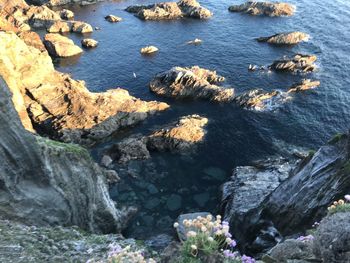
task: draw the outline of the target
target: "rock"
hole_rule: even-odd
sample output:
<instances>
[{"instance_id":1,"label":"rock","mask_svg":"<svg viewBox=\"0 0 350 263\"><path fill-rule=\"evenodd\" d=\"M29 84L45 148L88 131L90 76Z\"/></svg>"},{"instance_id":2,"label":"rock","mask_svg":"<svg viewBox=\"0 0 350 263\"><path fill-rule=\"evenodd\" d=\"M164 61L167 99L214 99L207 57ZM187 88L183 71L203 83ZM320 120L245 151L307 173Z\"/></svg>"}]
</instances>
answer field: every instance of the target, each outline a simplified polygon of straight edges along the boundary
<instances>
[{"instance_id":1,"label":"rock","mask_svg":"<svg viewBox=\"0 0 350 263\"><path fill-rule=\"evenodd\" d=\"M251 71L255 71L257 68L257 66L255 65L249 64L248 70Z\"/></svg>"},{"instance_id":2,"label":"rock","mask_svg":"<svg viewBox=\"0 0 350 263\"><path fill-rule=\"evenodd\" d=\"M114 184L119 182L120 181L120 177L119 177L117 172L113 170L106 170L106 177L108 184Z\"/></svg>"},{"instance_id":3,"label":"rock","mask_svg":"<svg viewBox=\"0 0 350 263\"><path fill-rule=\"evenodd\" d=\"M269 262L273 263L284 262L298 262L302 263L313 262L317 262L313 253L312 242L304 242L294 239L288 239L278 244L269 251L266 255L262 257L263 262Z\"/></svg>"},{"instance_id":4,"label":"rock","mask_svg":"<svg viewBox=\"0 0 350 263\"><path fill-rule=\"evenodd\" d=\"M203 127L208 123L208 119L197 115L190 115L181 118L176 122L169 125L169 126L154 132L147 139L147 148L151 151L158 151L162 152L165 151L185 153L189 152L196 144L203 141L205 134Z\"/></svg>"},{"instance_id":5,"label":"rock","mask_svg":"<svg viewBox=\"0 0 350 263\"><path fill-rule=\"evenodd\" d=\"M229 7L229 11L234 12L243 12L252 15L262 15L274 17L277 16L291 16L293 15L295 10L295 6L292 5L287 3L275 2L263 2L249 1L245 3L240 5L234 5Z\"/></svg>"},{"instance_id":6,"label":"rock","mask_svg":"<svg viewBox=\"0 0 350 263\"><path fill-rule=\"evenodd\" d=\"M91 144L110 135L123 127L130 126L145 119L151 114L167 109L169 105L155 101L147 102L143 101L129 95L127 91L120 88L114 89L101 93L90 93L83 82L73 80L67 75L55 71L51 59L46 52L42 52L27 45L12 32L0 32L0 42L4 44L0 46L0 72L14 95L14 103L25 126L28 130L33 130L31 122L41 132L66 142L74 142L84 144Z\"/></svg>"},{"instance_id":7,"label":"rock","mask_svg":"<svg viewBox=\"0 0 350 263\"><path fill-rule=\"evenodd\" d=\"M109 15L105 17L106 20L112 23L118 22L122 21L122 18L112 15Z\"/></svg>"},{"instance_id":8,"label":"rock","mask_svg":"<svg viewBox=\"0 0 350 263\"><path fill-rule=\"evenodd\" d=\"M146 240L145 243L146 246L158 251L161 250L165 249L173 240L172 236L165 234L159 234L161 235L154 236Z\"/></svg>"},{"instance_id":9,"label":"rock","mask_svg":"<svg viewBox=\"0 0 350 263\"><path fill-rule=\"evenodd\" d=\"M192 228L194 227L185 227L184 223L184 220L193 220L197 218L198 217L203 217L212 216L213 220L215 218L208 212L199 212L195 213L181 214L177 219L177 223L180 225L176 228L177 234L178 236L180 241L185 241L187 238L187 232L195 229Z\"/></svg>"},{"instance_id":10,"label":"rock","mask_svg":"<svg viewBox=\"0 0 350 263\"><path fill-rule=\"evenodd\" d=\"M302 32L289 32L287 33L281 33L277 34L267 37L263 37L257 38L257 41L260 42L266 42L271 44L280 45L294 45L304 41L308 41L309 37L309 35Z\"/></svg>"},{"instance_id":11,"label":"rock","mask_svg":"<svg viewBox=\"0 0 350 263\"><path fill-rule=\"evenodd\" d=\"M297 83L293 85L293 86L289 88L288 93L295 92L305 91L306 90L313 89L319 86L320 85L320 81L313 81L309 79L304 79L299 83Z\"/></svg>"},{"instance_id":12,"label":"rock","mask_svg":"<svg viewBox=\"0 0 350 263\"><path fill-rule=\"evenodd\" d=\"M113 160L110 156L106 155L104 155L101 160L101 165L108 168L113 162Z\"/></svg>"},{"instance_id":13,"label":"rock","mask_svg":"<svg viewBox=\"0 0 350 263\"><path fill-rule=\"evenodd\" d=\"M77 55L83 52L81 48L75 45L73 41L66 37L59 34L46 34L44 39L44 43L47 50L51 56L58 57L68 57Z\"/></svg>"},{"instance_id":14,"label":"rock","mask_svg":"<svg viewBox=\"0 0 350 263\"><path fill-rule=\"evenodd\" d=\"M197 206L204 208L208 201L209 201L210 197L209 193L200 193L202 194L197 194L193 196L194 201L199 205Z\"/></svg>"},{"instance_id":15,"label":"rock","mask_svg":"<svg viewBox=\"0 0 350 263\"><path fill-rule=\"evenodd\" d=\"M61 19L68 20L72 20L74 17L74 12L70 10L66 9L61 9L63 10L59 11L59 16L60 14Z\"/></svg>"},{"instance_id":16,"label":"rock","mask_svg":"<svg viewBox=\"0 0 350 263\"><path fill-rule=\"evenodd\" d=\"M2 218L12 219L37 226L60 225L76 225L88 231L99 232L109 232L120 231L126 222L124 216L121 211L116 209L109 195L107 186L105 182L105 171L93 162L87 150L77 145L60 143L39 137L25 130L13 105L10 92L5 82L1 79L0 88L1 92L0 103L0 126L1 130L0 157L2 161L0 165L0 181L4 183L0 189L0 211ZM1 64L0 71L1 76L8 67ZM0 32L1 42L5 40L1 35L9 33Z\"/></svg>"},{"instance_id":17,"label":"rock","mask_svg":"<svg viewBox=\"0 0 350 263\"><path fill-rule=\"evenodd\" d=\"M217 75L215 71L199 68L197 65L190 68L174 67L167 71L157 74L150 83L150 90L158 95L166 97L171 97L181 99L187 98L196 99L203 99L221 102L228 102L233 100L234 96L234 90L217 86L216 84L225 80L225 78Z\"/></svg>"},{"instance_id":18,"label":"rock","mask_svg":"<svg viewBox=\"0 0 350 263\"><path fill-rule=\"evenodd\" d=\"M158 48L154 46L147 46L142 48L141 47L140 53L143 54L150 54L154 53L158 51Z\"/></svg>"},{"instance_id":19,"label":"rock","mask_svg":"<svg viewBox=\"0 0 350 263\"><path fill-rule=\"evenodd\" d=\"M93 48L97 47L98 43L99 42L93 39L87 38L88 39L83 39L81 42L82 46L86 48Z\"/></svg>"},{"instance_id":20,"label":"rock","mask_svg":"<svg viewBox=\"0 0 350 263\"><path fill-rule=\"evenodd\" d=\"M104 0L27 0L32 4L39 5L56 6L67 5L78 4L83 6L97 3L102 1Z\"/></svg>"},{"instance_id":21,"label":"rock","mask_svg":"<svg viewBox=\"0 0 350 263\"><path fill-rule=\"evenodd\" d=\"M279 60L274 61L272 65L269 67L273 70L278 71L287 71L295 73L304 72L311 72L315 71L317 67L314 63L317 59L318 58L314 55L309 55L297 54L291 58L285 57Z\"/></svg>"},{"instance_id":22,"label":"rock","mask_svg":"<svg viewBox=\"0 0 350 263\"><path fill-rule=\"evenodd\" d=\"M166 203L168 210L173 211L179 210L181 208L182 202L182 197L176 194L173 194L169 196Z\"/></svg>"},{"instance_id":23,"label":"rock","mask_svg":"<svg viewBox=\"0 0 350 263\"><path fill-rule=\"evenodd\" d=\"M333 201L337 197L341 197L347 194L350 186L349 167L349 135L339 135L318 150L315 154L311 155L300 163L296 169L294 169L289 178L283 182L270 194L269 194L258 208L245 217L244 222L240 227L240 231L251 240L254 240L258 232L260 232L260 227L257 227L257 222L262 220L271 222L276 229L284 236L291 235L298 232L303 232L315 222L325 215L327 208ZM329 232L329 236L334 235Z\"/></svg>"},{"instance_id":24,"label":"rock","mask_svg":"<svg viewBox=\"0 0 350 263\"><path fill-rule=\"evenodd\" d=\"M315 238L313 244L314 252L318 259L319 258L321 262L334 262L345 263L349 261L350 257L350 212L338 212L323 219L320 223L315 234Z\"/></svg>"},{"instance_id":25,"label":"rock","mask_svg":"<svg viewBox=\"0 0 350 263\"><path fill-rule=\"evenodd\" d=\"M89 33L93 32L93 29L91 25L87 23L79 21L55 21L47 27L47 31L50 33L62 33L71 32L84 34L85 33Z\"/></svg>"},{"instance_id":26,"label":"rock","mask_svg":"<svg viewBox=\"0 0 350 263\"><path fill-rule=\"evenodd\" d=\"M260 205L268 195L280 185L280 183L287 179L293 167L286 161L282 159L268 159L267 161L261 162L255 166L250 166L236 167L230 180L223 185L222 190L222 208L224 212L224 219L230 223L230 229L235 235L243 247L247 240L245 233L241 231L241 225L244 224L245 217ZM272 238L272 246L279 240L280 236L274 236L268 235L269 231L264 231L268 239ZM262 244L261 240L267 239L262 234L256 241ZM272 228L269 229L271 233L275 234ZM265 250L270 247L264 247Z\"/></svg>"},{"instance_id":27,"label":"rock","mask_svg":"<svg viewBox=\"0 0 350 263\"><path fill-rule=\"evenodd\" d=\"M202 43L202 40L197 38L191 41L188 41L187 44L192 45L198 45Z\"/></svg>"},{"instance_id":28,"label":"rock","mask_svg":"<svg viewBox=\"0 0 350 263\"><path fill-rule=\"evenodd\" d=\"M169 2L159 3L151 5L145 6L130 6L125 10L131 13L135 13L135 15L141 19L146 20L163 20L176 19L184 17L188 17L202 19L206 19L211 17L212 13L208 9L201 7L199 3L195 0L182 0L176 3L174 2Z\"/></svg>"},{"instance_id":29,"label":"rock","mask_svg":"<svg viewBox=\"0 0 350 263\"><path fill-rule=\"evenodd\" d=\"M25 31L17 33L18 37L20 37L27 45L35 48L41 51L42 52L46 52L46 50L45 46L41 40L40 36L35 32L31 31Z\"/></svg>"},{"instance_id":30,"label":"rock","mask_svg":"<svg viewBox=\"0 0 350 263\"><path fill-rule=\"evenodd\" d=\"M224 181L226 179L226 175L225 171L217 167L208 167L203 170L204 174L208 176L210 179L220 181Z\"/></svg>"},{"instance_id":31,"label":"rock","mask_svg":"<svg viewBox=\"0 0 350 263\"><path fill-rule=\"evenodd\" d=\"M260 111L274 110L286 101L291 99L288 93L276 90L270 91L272 92L267 92L261 89L254 89L256 90L251 90L240 95L235 97L234 101L240 106L245 109L251 110Z\"/></svg>"}]
</instances>

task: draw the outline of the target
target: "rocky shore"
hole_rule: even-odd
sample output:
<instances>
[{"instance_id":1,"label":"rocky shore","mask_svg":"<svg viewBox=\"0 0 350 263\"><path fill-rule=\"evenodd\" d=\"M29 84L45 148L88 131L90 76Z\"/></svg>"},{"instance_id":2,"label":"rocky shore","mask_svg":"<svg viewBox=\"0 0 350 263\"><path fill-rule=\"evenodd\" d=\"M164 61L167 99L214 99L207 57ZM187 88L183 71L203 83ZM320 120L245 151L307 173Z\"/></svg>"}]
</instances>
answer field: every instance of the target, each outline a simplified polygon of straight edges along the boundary
<instances>
[{"instance_id":1,"label":"rocky shore","mask_svg":"<svg viewBox=\"0 0 350 263\"><path fill-rule=\"evenodd\" d=\"M262 15L274 17L279 16L291 16L293 15L295 10L295 6L292 5L287 3L275 2L261 2L249 1L245 3L240 5L234 5L229 7L229 11L234 12L241 12L246 13L252 15Z\"/></svg>"}]
</instances>

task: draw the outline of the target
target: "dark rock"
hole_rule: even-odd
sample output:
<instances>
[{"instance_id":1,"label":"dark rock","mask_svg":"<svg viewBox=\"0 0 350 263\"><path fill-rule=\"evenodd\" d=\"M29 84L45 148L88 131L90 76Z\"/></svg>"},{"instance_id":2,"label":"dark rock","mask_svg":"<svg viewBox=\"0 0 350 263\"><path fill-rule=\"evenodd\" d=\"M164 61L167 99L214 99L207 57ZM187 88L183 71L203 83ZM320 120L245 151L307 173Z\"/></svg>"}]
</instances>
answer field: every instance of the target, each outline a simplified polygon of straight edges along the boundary
<instances>
[{"instance_id":1,"label":"dark rock","mask_svg":"<svg viewBox=\"0 0 350 263\"><path fill-rule=\"evenodd\" d=\"M299 43L303 41L307 41L309 39L309 35L306 34L302 32L289 32L287 33L281 33L277 34L267 37L263 37L257 38L257 41L262 42L266 42L271 44L280 45L294 45Z\"/></svg>"}]
</instances>

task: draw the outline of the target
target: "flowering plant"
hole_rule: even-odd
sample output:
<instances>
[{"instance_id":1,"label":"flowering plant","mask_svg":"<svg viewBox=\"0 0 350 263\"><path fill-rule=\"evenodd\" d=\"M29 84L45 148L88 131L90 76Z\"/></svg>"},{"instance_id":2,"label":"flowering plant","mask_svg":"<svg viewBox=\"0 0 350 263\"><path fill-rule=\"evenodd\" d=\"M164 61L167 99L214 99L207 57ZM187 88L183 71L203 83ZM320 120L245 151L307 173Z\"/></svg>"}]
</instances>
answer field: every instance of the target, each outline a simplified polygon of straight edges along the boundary
<instances>
[{"instance_id":1,"label":"flowering plant","mask_svg":"<svg viewBox=\"0 0 350 263\"><path fill-rule=\"evenodd\" d=\"M181 249L183 257L183 262L187 261L184 259L190 259L186 262L198 262L201 255L212 255L219 252L224 258L224 263L234 263L238 262L251 263L256 262L248 256L240 256L239 253L234 251L237 244L230 233L229 230L229 223L225 221L221 221L221 216L219 215L214 218L210 214L205 217L198 216L196 219L190 220L186 219L182 222L185 229L187 239L183 243ZM175 222L174 227L179 228L179 223ZM247 261L248 257L252 261Z\"/></svg>"},{"instance_id":2,"label":"flowering plant","mask_svg":"<svg viewBox=\"0 0 350 263\"><path fill-rule=\"evenodd\" d=\"M130 246L123 248L120 245L113 243L109 245L109 249L107 262L110 263L155 263L157 262L153 259L151 258L146 260L143 254L143 251L132 251Z\"/></svg>"},{"instance_id":3,"label":"flowering plant","mask_svg":"<svg viewBox=\"0 0 350 263\"><path fill-rule=\"evenodd\" d=\"M343 212L350 211L350 195L345 195L344 198L337 201L334 201L332 205L328 207L328 210L329 214L333 214L337 212Z\"/></svg>"}]
</instances>

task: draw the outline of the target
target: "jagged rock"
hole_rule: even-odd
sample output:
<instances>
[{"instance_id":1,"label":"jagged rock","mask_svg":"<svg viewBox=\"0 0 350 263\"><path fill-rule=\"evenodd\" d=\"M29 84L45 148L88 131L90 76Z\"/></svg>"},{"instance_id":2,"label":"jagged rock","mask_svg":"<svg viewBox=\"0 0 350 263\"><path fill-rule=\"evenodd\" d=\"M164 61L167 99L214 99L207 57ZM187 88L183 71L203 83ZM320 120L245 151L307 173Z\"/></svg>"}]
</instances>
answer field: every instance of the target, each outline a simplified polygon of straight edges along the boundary
<instances>
[{"instance_id":1,"label":"jagged rock","mask_svg":"<svg viewBox=\"0 0 350 263\"><path fill-rule=\"evenodd\" d=\"M273 110L291 98L288 93L277 90L274 90L270 92L267 92L261 89L255 89L244 93L234 98L234 100L237 104L245 109L259 111Z\"/></svg>"},{"instance_id":2,"label":"jagged rock","mask_svg":"<svg viewBox=\"0 0 350 263\"><path fill-rule=\"evenodd\" d=\"M320 81L313 81L309 79L305 79L298 83L294 84L288 91L288 93L295 92L305 91L306 90L313 89L319 86L320 85Z\"/></svg>"},{"instance_id":3,"label":"jagged rock","mask_svg":"<svg viewBox=\"0 0 350 263\"><path fill-rule=\"evenodd\" d=\"M156 150L157 151L185 152L187 152L196 144L202 141L205 135L205 130L202 128L208 123L208 119L197 115L191 115L180 118L180 120L172 124L165 128L159 130L155 132L148 136L147 145L148 149L152 151Z\"/></svg>"},{"instance_id":4,"label":"jagged rock","mask_svg":"<svg viewBox=\"0 0 350 263\"><path fill-rule=\"evenodd\" d=\"M229 11L234 12L243 12L252 15L263 15L275 17L276 16L291 16L293 15L295 10L295 6L292 5L287 3L275 2L263 2L249 1L245 3L240 5L234 5L229 7Z\"/></svg>"},{"instance_id":5,"label":"jagged rock","mask_svg":"<svg viewBox=\"0 0 350 263\"><path fill-rule=\"evenodd\" d=\"M97 47L98 43L99 42L93 39L83 39L81 42L82 46L86 48L92 48Z\"/></svg>"},{"instance_id":6,"label":"jagged rock","mask_svg":"<svg viewBox=\"0 0 350 263\"><path fill-rule=\"evenodd\" d=\"M182 0L176 3L174 2L167 2L144 6L130 6L125 10L131 13L135 13L135 15L141 19L146 20L155 20L176 19L184 17L189 17L201 19L206 19L211 17L212 13L208 9L201 7L199 3L195 0Z\"/></svg>"},{"instance_id":7,"label":"jagged rock","mask_svg":"<svg viewBox=\"0 0 350 263\"><path fill-rule=\"evenodd\" d=\"M0 72L5 79L14 95L13 101L26 128L32 129L31 123L33 123L37 131L44 133L64 141L90 144L107 136L123 127L130 126L145 119L150 114L167 109L169 106L165 103L160 103L155 101L145 102L129 95L127 91L119 88L110 90L103 93L89 93L83 81L75 81L67 75L55 71L51 59L46 52L42 52L27 45L12 32L0 32Z\"/></svg>"},{"instance_id":8,"label":"jagged rock","mask_svg":"<svg viewBox=\"0 0 350 263\"><path fill-rule=\"evenodd\" d=\"M158 51L158 48L154 46L147 46L142 48L141 47L140 53L143 54L150 54L154 53Z\"/></svg>"},{"instance_id":9,"label":"jagged rock","mask_svg":"<svg viewBox=\"0 0 350 263\"><path fill-rule=\"evenodd\" d=\"M70 10L66 9L61 9L63 10L59 11L59 16L60 14L61 19L68 20L70 20L74 18L74 12Z\"/></svg>"},{"instance_id":10,"label":"jagged rock","mask_svg":"<svg viewBox=\"0 0 350 263\"><path fill-rule=\"evenodd\" d=\"M246 243L245 233L240 231L240 227L244 222L246 215L258 207L270 193L278 187L280 183L287 179L293 167L289 162L283 159L269 159L253 166L236 167L229 182L225 183L222 188L222 208L224 212L224 220L229 221L231 229L235 236L242 244ZM266 231L262 234L254 241L253 245L259 245L259 247L269 248L278 242L281 237L269 226L266 228L270 227L270 231Z\"/></svg>"},{"instance_id":11,"label":"jagged rock","mask_svg":"<svg viewBox=\"0 0 350 263\"><path fill-rule=\"evenodd\" d=\"M285 57L279 60L274 61L272 65L269 67L273 70L280 71L289 71L294 73L303 72L312 72L316 70L316 65L314 64L317 59L318 58L314 55L309 55L297 54L291 58Z\"/></svg>"},{"instance_id":12,"label":"jagged rock","mask_svg":"<svg viewBox=\"0 0 350 263\"><path fill-rule=\"evenodd\" d=\"M349 135L338 135L326 145L320 148L315 154L311 155L300 163L297 168L291 173L290 177L283 182L268 196L264 200L261 205L244 218L244 224L241 224L240 229L242 235L245 235L247 242L251 244L256 238L261 229L257 223L261 221L268 221L284 236L304 231L325 215L328 206L337 198L342 197L347 194L350 187L349 166ZM331 244L324 242L324 248ZM335 236L330 233L330 240Z\"/></svg>"},{"instance_id":13,"label":"jagged rock","mask_svg":"<svg viewBox=\"0 0 350 263\"><path fill-rule=\"evenodd\" d=\"M220 102L228 102L233 100L234 96L234 89L220 87L214 84L224 81L225 78L217 75L215 71L199 68L197 65L190 68L174 67L168 71L157 74L154 79L150 83L150 90L158 95L168 97L178 98L205 99Z\"/></svg>"},{"instance_id":14,"label":"jagged rock","mask_svg":"<svg viewBox=\"0 0 350 263\"><path fill-rule=\"evenodd\" d=\"M118 22L122 21L122 18L112 15L109 15L105 17L106 20L112 23Z\"/></svg>"},{"instance_id":15,"label":"jagged rock","mask_svg":"<svg viewBox=\"0 0 350 263\"><path fill-rule=\"evenodd\" d=\"M303 41L308 41L309 37L309 35L302 32L299 32L297 31L295 32L281 33L277 34L267 37L263 37L257 38L257 41L262 42L266 42L271 44L280 45L294 45L299 43Z\"/></svg>"},{"instance_id":16,"label":"jagged rock","mask_svg":"<svg viewBox=\"0 0 350 263\"><path fill-rule=\"evenodd\" d=\"M110 156L106 155L104 155L101 160L101 165L108 168L113 162L112 158Z\"/></svg>"},{"instance_id":17,"label":"jagged rock","mask_svg":"<svg viewBox=\"0 0 350 263\"><path fill-rule=\"evenodd\" d=\"M38 49L39 50L43 52L46 52L46 50L45 46L41 40L40 36L35 32L31 31L23 31L16 34L28 45Z\"/></svg>"},{"instance_id":18,"label":"jagged rock","mask_svg":"<svg viewBox=\"0 0 350 263\"><path fill-rule=\"evenodd\" d=\"M155 151L161 151L159 152L169 151L175 153L187 153L194 149L195 145L203 141L205 135L205 131L203 127L207 124L208 119L197 115L190 115L181 118L177 121L170 124L164 128L158 130L147 136L135 136L125 139L109 148L106 154L110 155L115 160L120 163L126 163L132 160L139 160L151 158L150 152Z\"/></svg>"},{"instance_id":19,"label":"jagged rock","mask_svg":"<svg viewBox=\"0 0 350 263\"><path fill-rule=\"evenodd\" d=\"M76 225L88 231L101 232L109 232L120 231L125 222L122 212L116 209L109 195L107 186L105 182L105 171L93 162L87 150L77 145L60 143L35 136L24 129L11 100L11 95L4 81L1 78L0 83L1 98L0 96L0 129L1 133L0 154L1 163L0 168L0 209L1 217L36 225ZM1 65L0 72L3 76L4 65Z\"/></svg>"},{"instance_id":20,"label":"jagged rock","mask_svg":"<svg viewBox=\"0 0 350 263\"><path fill-rule=\"evenodd\" d=\"M91 25L87 23L79 21L55 21L55 22L51 24L47 27L47 31L50 33L62 33L69 32L80 33L84 34L85 33L89 33L93 32L93 29Z\"/></svg>"},{"instance_id":21,"label":"jagged rock","mask_svg":"<svg viewBox=\"0 0 350 263\"><path fill-rule=\"evenodd\" d=\"M58 57L68 57L72 56L77 55L83 52L83 50L79 47L75 45L73 41L66 37L59 34L46 34L44 39L44 43L46 48L51 56Z\"/></svg>"},{"instance_id":22,"label":"jagged rock","mask_svg":"<svg viewBox=\"0 0 350 263\"><path fill-rule=\"evenodd\" d=\"M317 257L323 262L335 262L344 263L349 262L350 258L350 212L338 212L323 219L320 223L315 234L315 238L313 244L314 252Z\"/></svg>"}]
</instances>

